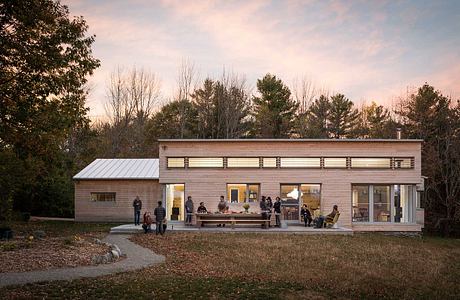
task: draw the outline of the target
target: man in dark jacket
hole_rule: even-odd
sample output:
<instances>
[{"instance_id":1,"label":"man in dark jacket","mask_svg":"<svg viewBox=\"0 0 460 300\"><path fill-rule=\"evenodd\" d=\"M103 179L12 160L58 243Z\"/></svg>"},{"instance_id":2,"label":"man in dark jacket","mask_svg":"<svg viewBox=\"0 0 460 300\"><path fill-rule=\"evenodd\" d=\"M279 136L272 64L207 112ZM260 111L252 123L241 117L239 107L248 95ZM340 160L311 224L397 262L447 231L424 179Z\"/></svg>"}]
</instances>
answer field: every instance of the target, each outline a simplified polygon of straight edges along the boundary
<instances>
[{"instance_id":1,"label":"man in dark jacket","mask_svg":"<svg viewBox=\"0 0 460 300\"><path fill-rule=\"evenodd\" d=\"M158 207L155 208L154 213L154 214L156 218L156 233L158 236L159 232L162 236L164 233L164 231L163 224L165 220L166 214L165 208L163 207L162 206L162 201L158 201Z\"/></svg>"},{"instance_id":2,"label":"man in dark jacket","mask_svg":"<svg viewBox=\"0 0 460 300\"><path fill-rule=\"evenodd\" d=\"M304 204L304 205L301 210L301 214L304 220L305 226L306 227L310 227L312 220L312 216L310 210L308 208L307 204Z\"/></svg>"},{"instance_id":3,"label":"man in dark jacket","mask_svg":"<svg viewBox=\"0 0 460 300\"><path fill-rule=\"evenodd\" d=\"M190 197L189 195L185 204L186 217L185 224L187 225L191 225L192 223L192 217L194 209L194 206L191 195Z\"/></svg>"},{"instance_id":4,"label":"man in dark jacket","mask_svg":"<svg viewBox=\"0 0 460 300\"><path fill-rule=\"evenodd\" d=\"M276 200L273 206L276 220L276 225L277 227L281 227L280 221L281 209L281 202L280 197L276 197Z\"/></svg>"},{"instance_id":5,"label":"man in dark jacket","mask_svg":"<svg viewBox=\"0 0 460 300\"><path fill-rule=\"evenodd\" d=\"M140 215L142 207L142 202L139 198L139 196L136 196L135 201L134 199L132 206L133 204L134 212L134 220L135 226L140 225Z\"/></svg>"}]
</instances>

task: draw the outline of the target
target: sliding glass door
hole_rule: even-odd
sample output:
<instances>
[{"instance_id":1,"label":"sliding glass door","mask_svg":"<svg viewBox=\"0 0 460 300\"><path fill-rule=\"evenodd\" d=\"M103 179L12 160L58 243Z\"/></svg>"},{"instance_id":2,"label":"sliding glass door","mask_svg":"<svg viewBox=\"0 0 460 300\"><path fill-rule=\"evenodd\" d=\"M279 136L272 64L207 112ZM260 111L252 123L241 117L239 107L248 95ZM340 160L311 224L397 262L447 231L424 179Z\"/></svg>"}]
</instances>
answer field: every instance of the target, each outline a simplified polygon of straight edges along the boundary
<instances>
[{"instance_id":1,"label":"sliding glass door","mask_svg":"<svg viewBox=\"0 0 460 300\"><path fill-rule=\"evenodd\" d=\"M315 212L320 210L321 184L281 184L280 188L281 208L281 213L284 220L296 222L300 221L300 212L301 206L306 204L313 216Z\"/></svg>"}]
</instances>

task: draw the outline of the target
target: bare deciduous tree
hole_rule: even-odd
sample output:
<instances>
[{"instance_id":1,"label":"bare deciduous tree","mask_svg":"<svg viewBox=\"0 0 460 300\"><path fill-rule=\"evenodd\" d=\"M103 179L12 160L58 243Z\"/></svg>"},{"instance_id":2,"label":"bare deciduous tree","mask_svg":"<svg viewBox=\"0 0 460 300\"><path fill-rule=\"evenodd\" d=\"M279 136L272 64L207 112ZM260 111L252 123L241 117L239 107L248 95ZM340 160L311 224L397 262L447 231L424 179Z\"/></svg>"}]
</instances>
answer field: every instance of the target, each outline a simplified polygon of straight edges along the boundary
<instances>
[{"instance_id":1,"label":"bare deciduous tree","mask_svg":"<svg viewBox=\"0 0 460 300\"><path fill-rule=\"evenodd\" d=\"M188 100L195 89L196 89L199 75L194 63L187 59L183 59L179 67L178 72L177 83L176 100Z\"/></svg>"}]
</instances>

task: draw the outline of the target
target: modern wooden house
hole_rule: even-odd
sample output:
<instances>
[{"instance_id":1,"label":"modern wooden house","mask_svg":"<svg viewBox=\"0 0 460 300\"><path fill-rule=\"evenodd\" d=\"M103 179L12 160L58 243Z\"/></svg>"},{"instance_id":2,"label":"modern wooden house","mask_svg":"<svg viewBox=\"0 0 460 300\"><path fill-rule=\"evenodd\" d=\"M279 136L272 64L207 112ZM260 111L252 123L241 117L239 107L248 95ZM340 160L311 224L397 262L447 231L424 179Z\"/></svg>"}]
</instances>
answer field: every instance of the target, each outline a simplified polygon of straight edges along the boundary
<instances>
[{"instance_id":1,"label":"modern wooden house","mask_svg":"<svg viewBox=\"0 0 460 300\"><path fill-rule=\"evenodd\" d=\"M168 220L184 221L184 199L191 195L197 208L199 202L204 202L208 210L215 211L221 194L227 201L231 211L242 211L243 203L249 203L251 211L258 211L260 196L280 197L282 201L282 219L289 223L300 223L300 207L306 203L314 215L327 214L337 204L341 213L338 223L339 226L359 231L420 231L423 225L423 210L419 206L419 193L423 188L423 179L421 173L421 140L392 139L388 140L333 139L262 139L200 140L192 139L170 140L159 140L159 160L133 160L124 167L122 160L97 160L75 176L75 216L77 221L132 221L132 200L138 194L150 211L158 200L163 200L166 205ZM142 176L140 167L155 169L147 176ZM121 176L122 169L129 167L130 171ZM149 167L141 161L155 162ZM109 199L102 195L110 195Z\"/></svg>"}]
</instances>

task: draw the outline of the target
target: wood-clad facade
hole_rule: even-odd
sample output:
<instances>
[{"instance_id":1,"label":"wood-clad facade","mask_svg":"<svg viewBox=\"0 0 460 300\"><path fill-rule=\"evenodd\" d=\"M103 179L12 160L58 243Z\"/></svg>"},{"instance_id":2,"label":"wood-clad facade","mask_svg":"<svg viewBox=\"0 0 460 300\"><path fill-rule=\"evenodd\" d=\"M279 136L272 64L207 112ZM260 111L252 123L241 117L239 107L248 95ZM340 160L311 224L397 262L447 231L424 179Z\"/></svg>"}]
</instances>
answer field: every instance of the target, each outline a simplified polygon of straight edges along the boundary
<instances>
[{"instance_id":1,"label":"wood-clad facade","mask_svg":"<svg viewBox=\"0 0 460 300\"><path fill-rule=\"evenodd\" d=\"M75 180L75 220L81 222L133 222L133 209L132 202L138 194L143 204L142 211L148 210L152 211L162 196L162 190L161 186L157 180L131 180L124 179L120 180ZM115 198L104 201L95 201L94 194L114 194Z\"/></svg>"},{"instance_id":2,"label":"wood-clad facade","mask_svg":"<svg viewBox=\"0 0 460 300\"><path fill-rule=\"evenodd\" d=\"M334 205L338 205L341 215L338 222L339 226L361 231L420 231L422 226L416 222L420 212L416 207L416 188L422 184L421 167L421 141L417 140L161 140L159 147L159 181L161 185L183 184L185 199L191 195L196 207L200 201L211 211L217 210L217 204L222 194L228 200L231 195L228 190L230 184L250 184L258 186L258 199L262 195L269 196L273 199L281 194L282 185L308 184L320 187L320 210L322 214L328 214ZM368 216L369 222L356 221L355 215L357 210L353 208L353 189L355 185L366 186L388 186L388 196L391 189L391 210L385 218L376 216L381 204L376 201L369 209L370 213L374 212L374 216ZM394 193L402 185L413 188L414 202L410 205L409 219L403 222L395 222ZM384 158L389 160L389 167L352 167L353 158ZM254 166L254 160L246 159L239 160L251 167L234 167L239 162L230 158L259 158L260 166ZM233 203L229 202L229 210L238 211L243 210L241 202ZM250 210L258 210L259 202L253 202ZM296 167L294 158L298 158L304 165ZM379 188L369 189L370 193L374 190L374 197L380 193ZM221 157L223 161L222 167L213 167L216 160L219 166ZM401 169L398 161L402 161L408 166ZM325 161L332 161L331 167L326 168ZM356 166L360 166L362 160L356 159ZM335 162L344 161L345 165L338 164L334 167ZM325 158L341 158L341 160L329 160ZM202 158L213 158L204 163ZM168 168L168 159L172 160Z\"/></svg>"}]
</instances>

